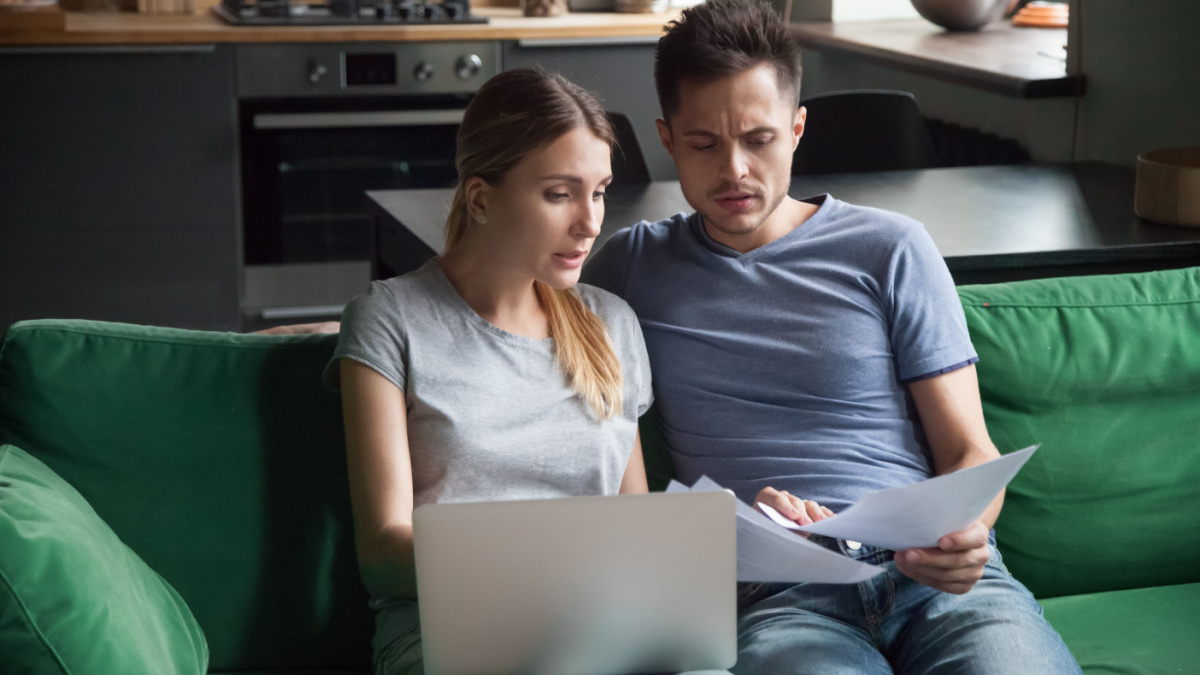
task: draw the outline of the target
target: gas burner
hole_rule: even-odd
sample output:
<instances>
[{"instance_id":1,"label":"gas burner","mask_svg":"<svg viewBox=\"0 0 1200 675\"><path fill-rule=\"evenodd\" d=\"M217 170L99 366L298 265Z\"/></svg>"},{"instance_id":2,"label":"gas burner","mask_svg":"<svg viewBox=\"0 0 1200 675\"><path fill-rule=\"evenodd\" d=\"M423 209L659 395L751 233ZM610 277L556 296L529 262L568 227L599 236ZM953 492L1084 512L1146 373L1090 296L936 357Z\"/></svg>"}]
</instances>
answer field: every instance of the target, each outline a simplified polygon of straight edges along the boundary
<instances>
[{"instance_id":1,"label":"gas burner","mask_svg":"<svg viewBox=\"0 0 1200 675\"><path fill-rule=\"evenodd\" d=\"M469 0L443 0L439 2L417 2L390 0L318 0L312 3L299 0L223 0L213 9L216 14L230 23L237 25L263 26L286 25L384 25L475 24L486 23L488 19L471 14Z\"/></svg>"}]
</instances>

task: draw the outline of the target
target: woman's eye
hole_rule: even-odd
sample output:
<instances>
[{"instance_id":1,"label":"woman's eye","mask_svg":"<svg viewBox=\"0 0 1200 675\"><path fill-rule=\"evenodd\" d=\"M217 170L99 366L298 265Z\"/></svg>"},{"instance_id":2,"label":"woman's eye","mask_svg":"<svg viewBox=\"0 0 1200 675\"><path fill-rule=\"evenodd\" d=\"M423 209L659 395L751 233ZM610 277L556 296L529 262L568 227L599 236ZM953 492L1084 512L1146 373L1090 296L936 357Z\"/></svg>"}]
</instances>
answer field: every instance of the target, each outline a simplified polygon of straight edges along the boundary
<instances>
[{"instance_id":1,"label":"woman's eye","mask_svg":"<svg viewBox=\"0 0 1200 675\"><path fill-rule=\"evenodd\" d=\"M604 192L596 192L594 193L593 194L593 199L596 201L604 200L602 199L606 196Z\"/></svg>"},{"instance_id":2,"label":"woman's eye","mask_svg":"<svg viewBox=\"0 0 1200 675\"><path fill-rule=\"evenodd\" d=\"M549 201L556 202L565 200L569 198L569 193L561 192L546 192L546 197Z\"/></svg>"}]
</instances>

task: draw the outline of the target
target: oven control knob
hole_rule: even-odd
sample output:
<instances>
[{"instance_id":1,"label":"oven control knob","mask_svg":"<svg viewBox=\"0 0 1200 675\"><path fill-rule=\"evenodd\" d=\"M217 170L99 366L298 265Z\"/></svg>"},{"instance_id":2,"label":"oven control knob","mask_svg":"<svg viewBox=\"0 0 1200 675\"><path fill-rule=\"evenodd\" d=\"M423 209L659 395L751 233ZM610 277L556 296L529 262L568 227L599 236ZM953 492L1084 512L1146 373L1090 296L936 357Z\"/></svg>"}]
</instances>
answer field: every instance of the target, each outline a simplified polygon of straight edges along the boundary
<instances>
[{"instance_id":1,"label":"oven control knob","mask_svg":"<svg viewBox=\"0 0 1200 675\"><path fill-rule=\"evenodd\" d=\"M479 74L483 65L480 57L474 54L468 54L458 58L455 65L455 70L459 79L466 80L471 78Z\"/></svg>"},{"instance_id":2,"label":"oven control knob","mask_svg":"<svg viewBox=\"0 0 1200 675\"><path fill-rule=\"evenodd\" d=\"M431 79L434 74L434 67L428 61L422 61L414 68L414 77L421 82L425 82Z\"/></svg>"},{"instance_id":3,"label":"oven control knob","mask_svg":"<svg viewBox=\"0 0 1200 675\"><path fill-rule=\"evenodd\" d=\"M327 72L326 66L322 63L318 61L314 61L309 64L308 75L308 81L314 85L318 84L323 77Z\"/></svg>"}]
</instances>

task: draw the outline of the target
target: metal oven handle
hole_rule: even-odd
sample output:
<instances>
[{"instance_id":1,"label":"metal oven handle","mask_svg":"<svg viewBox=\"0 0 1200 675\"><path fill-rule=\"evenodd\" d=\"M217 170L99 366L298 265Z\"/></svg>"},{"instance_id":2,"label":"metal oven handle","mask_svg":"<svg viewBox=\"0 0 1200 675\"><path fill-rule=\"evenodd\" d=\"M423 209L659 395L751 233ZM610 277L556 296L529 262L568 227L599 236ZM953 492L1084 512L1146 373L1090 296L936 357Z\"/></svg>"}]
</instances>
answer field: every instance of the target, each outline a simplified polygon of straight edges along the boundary
<instances>
[{"instance_id":1,"label":"metal oven handle","mask_svg":"<svg viewBox=\"0 0 1200 675\"><path fill-rule=\"evenodd\" d=\"M400 127L423 126L439 124L462 124L464 110L459 109L446 110L392 111L374 111L331 113L265 113L255 115L253 119L254 128L267 130L280 129L349 128L358 127Z\"/></svg>"}]
</instances>

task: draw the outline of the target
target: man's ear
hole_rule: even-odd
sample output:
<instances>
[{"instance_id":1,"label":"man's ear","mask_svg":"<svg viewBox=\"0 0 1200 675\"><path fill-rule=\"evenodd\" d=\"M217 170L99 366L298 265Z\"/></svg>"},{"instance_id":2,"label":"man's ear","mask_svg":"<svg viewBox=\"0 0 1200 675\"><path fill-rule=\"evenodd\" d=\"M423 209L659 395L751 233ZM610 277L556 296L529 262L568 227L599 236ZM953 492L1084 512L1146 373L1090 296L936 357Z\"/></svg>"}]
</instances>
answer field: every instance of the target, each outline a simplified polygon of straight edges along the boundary
<instances>
[{"instance_id":1,"label":"man's ear","mask_svg":"<svg viewBox=\"0 0 1200 675\"><path fill-rule=\"evenodd\" d=\"M797 111L794 119L793 134L793 150L794 152L805 130L807 112L805 107L800 106Z\"/></svg>"},{"instance_id":2,"label":"man's ear","mask_svg":"<svg viewBox=\"0 0 1200 675\"><path fill-rule=\"evenodd\" d=\"M465 180L464 187L468 214L473 222L486 220L487 203L490 191L490 187L485 180L476 175Z\"/></svg>"},{"instance_id":3,"label":"man's ear","mask_svg":"<svg viewBox=\"0 0 1200 675\"><path fill-rule=\"evenodd\" d=\"M661 144L671 157L673 158L673 148L670 128L663 119L656 119L655 122Z\"/></svg>"}]
</instances>

